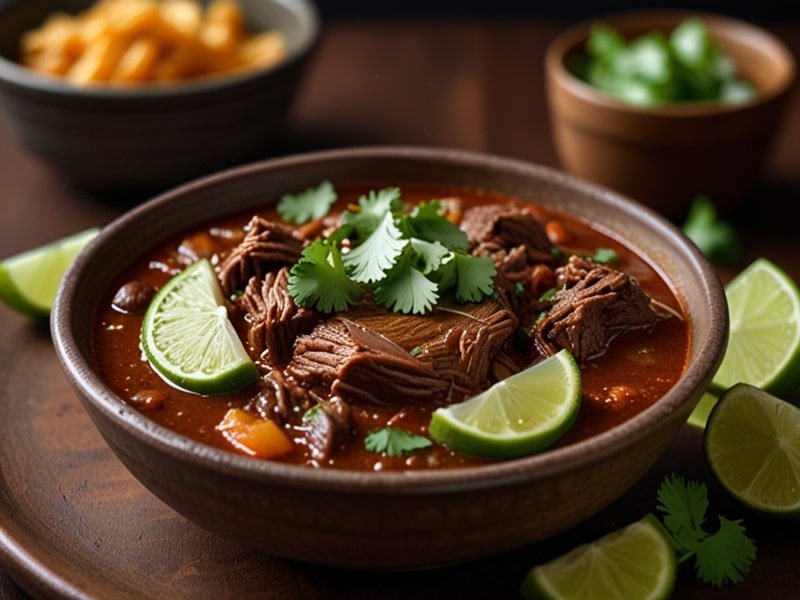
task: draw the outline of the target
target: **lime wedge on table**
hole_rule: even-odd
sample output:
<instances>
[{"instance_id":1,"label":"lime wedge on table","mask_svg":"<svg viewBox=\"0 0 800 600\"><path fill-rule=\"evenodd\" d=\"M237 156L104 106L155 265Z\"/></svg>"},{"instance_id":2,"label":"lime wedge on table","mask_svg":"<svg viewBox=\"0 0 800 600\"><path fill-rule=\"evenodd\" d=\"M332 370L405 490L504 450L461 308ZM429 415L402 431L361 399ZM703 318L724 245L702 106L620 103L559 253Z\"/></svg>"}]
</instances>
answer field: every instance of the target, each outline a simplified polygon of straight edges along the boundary
<instances>
[{"instance_id":1,"label":"lime wedge on table","mask_svg":"<svg viewBox=\"0 0 800 600\"><path fill-rule=\"evenodd\" d=\"M531 570L523 581L521 592L525 600L540 599L589 600L655 600L669 597L676 577L676 559L673 547L661 525L654 516L648 515L643 519L619 531L610 534L592 543L581 546L562 556Z\"/></svg>"},{"instance_id":2,"label":"lime wedge on table","mask_svg":"<svg viewBox=\"0 0 800 600\"><path fill-rule=\"evenodd\" d=\"M49 314L61 280L71 264L84 247L97 235L99 229L93 228L9 258L0 263L0 298L11 308L22 314L33 317L45 317Z\"/></svg>"},{"instance_id":3,"label":"lime wedge on table","mask_svg":"<svg viewBox=\"0 0 800 600\"><path fill-rule=\"evenodd\" d=\"M480 394L464 402L435 410L428 431L434 439L451 449L478 456L505 458L523 456L543 449L562 436L576 418L581 400L581 387L580 370L568 351L564 350L513 376L499 382Z\"/></svg>"},{"instance_id":4,"label":"lime wedge on table","mask_svg":"<svg viewBox=\"0 0 800 600\"><path fill-rule=\"evenodd\" d=\"M730 316L730 335L726 354L712 384L716 389L725 389L739 382L747 383L777 394L787 393L800 383L800 291L795 283L779 268L765 259L759 259L750 265L726 287Z\"/></svg>"},{"instance_id":5,"label":"lime wedge on table","mask_svg":"<svg viewBox=\"0 0 800 600\"><path fill-rule=\"evenodd\" d=\"M726 490L741 502L757 511L784 516L800 516L800 409L752 386L739 383L723 394L709 417L704 438L705 453L709 465L717 478Z\"/></svg>"},{"instance_id":6,"label":"lime wedge on table","mask_svg":"<svg viewBox=\"0 0 800 600\"><path fill-rule=\"evenodd\" d=\"M227 315L223 297L213 269L207 260L202 259L171 279L154 297L144 317L141 332L141 342L145 353L154 368L165 378L180 387L202 394L224 393L237 390L258 378L258 371L248 355Z\"/></svg>"}]
</instances>

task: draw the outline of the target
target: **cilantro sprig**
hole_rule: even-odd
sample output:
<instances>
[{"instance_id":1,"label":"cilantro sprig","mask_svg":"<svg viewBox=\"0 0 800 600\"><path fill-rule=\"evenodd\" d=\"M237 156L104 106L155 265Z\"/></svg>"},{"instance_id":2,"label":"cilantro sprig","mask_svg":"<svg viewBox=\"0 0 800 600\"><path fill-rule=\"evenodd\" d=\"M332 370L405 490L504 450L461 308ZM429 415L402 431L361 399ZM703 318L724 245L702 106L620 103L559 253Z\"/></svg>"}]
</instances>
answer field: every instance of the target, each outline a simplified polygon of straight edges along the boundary
<instances>
[{"instance_id":1,"label":"cilantro sprig","mask_svg":"<svg viewBox=\"0 0 800 600\"><path fill-rule=\"evenodd\" d=\"M278 212L283 220L290 223L300 225L313 220L320 219L326 215L337 199L337 195L330 181L324 181L320 185L308 189L298 194L287 194L283 196L277 207Z\"/></svg>"},{"instance_id":2,"label":"cilantro sprig","mask_svg":"<svg viewBox=\"0 0 800 600\"><path fill-rule=\"evenodd\" d=\"M755 85L738 77L736 64L714 40L701 19L689 18L682 22L667 37L657 30L628 41L612 28L601 23L594 24L586 45L586 56L573 56L568 65L574 74L596 88L605 92L628 104L642 106L699 101L717 101L728 104L739 104L751 101L759 95Z\"/></svg>"},{"instance_id":3,"label":"cilantro sprig","mask_svg":"<svg viewBox=\"0 0 800 600\"><path fill-rule=\"evenodd\" d=\"M341 227L324 240L319 240L304 251L303 256L290 272L289 292L297 304L325 312L345 310L349 305L360 301L364 288L369 288L377 304L398 313L423 314L432 310L445 294L451 294L458 303L477 302L494 293L495 266L491 258L470 256L466 253L469 247L466 234L443 216L440 202L425 202L406 212L399 188L386 188L365 194L343 214Z\"/></svg>"},{"instance_id":4,"label":"cilantro sprig","mask_svg":"<svg viewBox=\"0 0 800 600\"><path fill-rule=\"evenodd\" d=\"M658 491L658 510L665 514L663 521L670 535L681 563L694 558L696 575L704 582L718 587L730 583L737 583L743 580L756 556L755 543L747 536L740 520L731 521L719 515L719 526L716 532L710 534L703 528L708 507L707 488L703 482L688 481L673 473L663 481Z\"/></svg>"},{"instance_id":5,"label":"cilantro sprig","mask_svg":"<svg viewBox=\"0 0 800 600\"><path fill-rule=\"evenodd\" d=\"M364 441L365 447L368 451L381 454L385 454L390 457L399 457L414 451L428 448L432 446L432 442L427 438L397 427L388 426L377 430L374 430L367 434Z\"/></svg>"},{"instance_id":6,"label":"cilantro sprig","mask_svg":"<svg viewBox=\"0 0 800 600\"><path fill-rule=\"evenodd\" d=\"M347 276L339 249L335 244L331 244L324 240L317 240L302 252L301 259L291 268L288 286L288 291L298 305L316 309L326 313L344 310L351 304L359 302L362 297L362 289Z\"/></svg>"},{"instance_id":7,"label":"cilantro sprig","mask_svg":"<svg viewBox=\"0 0 800 600\"><path fill-rule=\"evenodd\" d=\"M712 262L725 265L735 265L741 260L743 252L742 244L734 228L727 222L719 219L716 208L709 198L699 195L694 201L689 211L687 219L682 228L684 232Z\"/></svg>"}]
</instances>

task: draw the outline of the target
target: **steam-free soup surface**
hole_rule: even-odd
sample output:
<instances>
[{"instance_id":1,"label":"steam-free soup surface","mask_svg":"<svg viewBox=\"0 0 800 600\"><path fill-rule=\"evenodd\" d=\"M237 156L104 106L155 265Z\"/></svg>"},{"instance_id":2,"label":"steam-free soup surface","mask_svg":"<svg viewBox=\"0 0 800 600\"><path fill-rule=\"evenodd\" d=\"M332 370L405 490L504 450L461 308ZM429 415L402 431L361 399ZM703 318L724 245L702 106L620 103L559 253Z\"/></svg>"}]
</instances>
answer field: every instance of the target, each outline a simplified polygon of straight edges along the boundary
<instances>
[{"instance_id":1,"label":"steam-free soup surface","mask_svg":"<svg viewBox=\"0 0 800 600\"><path fill-rule=\"evenodd\" d=\"M142 314L124 314L112 306L114 296L125 283L136 282L159 288L199 255L210 256L217 266L242 239L242 229L254 213L250 212L198 226L148 252L108 287L97 312L94 339L94 357L102 378L117 395L160 425L205 444L234 452L238 451L217 428L230 408L246 408L261 391L261 384L254 384L236 393L220 396L203 396L181 390L165 382L144 359L139 343ZM632 276L652 299L675 313L674 317L661 319L652 328L634 329L616 337L603 354L586 361L581 368L583 398L577 422L557 445L568 445L610 429L651 406L674 385L687 365L689 332L681 304L656 270L624 243L575 218L534 205L533 212L545 226L553 241L566 254L577 252L591 254L600 247L615 251L620 261L613 267ZM294 451L272 460L314 467L378 471L385 470L448 468L479 465L486 460L460 454L438 445L395 458L367 451L362 440L369 432L389 424L425 436L434 405L368 406L352 403L353 441L321 460L308 445L308 424L299 412L290 415L283 427L294 445ZM461 212L480 205L510 202L529 207L526 203L488 192L460 188L403 187L403 201L414 204L434 198L456 199ZM355 202L369 187L338 188L339 199L333 213ZM542 358L535 350L508 343L511 356L519 364L528 364ZM448 321L439 314L411 318L424 325L419 331L437 333ZM230 310L231 318L244 340L248 324L241 311ZM280 220L273 207L266 206L255 213L271 221ZM369 322L370 314L358 307L343 314ZM402 341L412 353L421 340L409 338ZM260 367L260 358L253 348L249 348Z\"/></svg>"}]
</instances>

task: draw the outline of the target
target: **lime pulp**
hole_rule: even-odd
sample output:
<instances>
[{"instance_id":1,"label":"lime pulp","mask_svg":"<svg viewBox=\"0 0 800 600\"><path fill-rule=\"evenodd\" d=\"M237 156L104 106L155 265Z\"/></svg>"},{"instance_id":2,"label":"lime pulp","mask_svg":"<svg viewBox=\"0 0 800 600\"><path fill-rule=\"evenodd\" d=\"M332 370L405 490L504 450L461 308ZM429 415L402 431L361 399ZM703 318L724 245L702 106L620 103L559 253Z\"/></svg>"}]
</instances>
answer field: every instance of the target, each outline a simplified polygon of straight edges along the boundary
<instances>
[{"instance_id":1,"label":"lime pulp","mask_svg":"<svg viewBox=\"0 0 800 600\"><path fill-rule=\"evenodd\" d=\"M6 259L0 263L0 297L9 307L22 314L32 317L45 317L49 314L62 278L74 260L81 251L98 233L98 228L93 228Z\"/></svg>"},{"instance_id":2,"label":"lime pulp","mask_svg":"<svg viewBox=\"0 0 800 600\"><path fill-rule=\"evenodd\" d=\"M161 376L181 388L201 394L217 394L235 391L256 380L259 374L227 316L224 299L212 266L207 260L202 259L171 279L154 297L144 317L141 332L141 343L145 354L154 368Z\"/></svg>"},{"instance_id":3,"label":"lime pulp","mask_svg":"<svg viewBox=\"0 0 800 600\"><path fill-rule=\"evenodd\" d=\"M533 568L524 579L521 589L522 596L527 600L539 599L562 600L655 600L668 598L673 588L676 576L676 558L674 549L664 529L652 514L619 531L610 534L592 543L581 546L550 562Z\"/></svg>"},{"instance_id":4,"label":"lime pulp","mask_svg":"<svg viewBox=\"0 0 800 600\"><path fill-rule=\"evenodd\" d=\"M738 384L726 391L710 414L704 436L704 446L707 462L718 480L729 493L745 505L759 512L782 516L800 517L800 409L750 385Z\"/></svg>"},{"instance_id":5,"label":"lime pulp","mask_svg":"<svg viewBox=\"0 0 800 600\"><path fill-rule=\"evenodd\" d=\"M480 394L466 401L435 410L428 431L435 440L453 450L473 455L497 458L509 458L527 455L544 449L563 435L577 417L581 399L581 381L579 368L568 351L563 350L513 376L499 382Z\"/></svg>"},{"instance_id":6,"label":"lime pulp","mask_svg":"<svg viewBox=\"0 0 800 600\"><path fill-rule=\"evenodd\" d=\"M730 314L730 333L727 351L720 367L714 378L712 386L721 391L741 382L746 383L776 394L788 393L800 383L800 291L794 281L775 265L765 259L759 259L750 265L725 288Z\"/></svg>"}]
</instances>

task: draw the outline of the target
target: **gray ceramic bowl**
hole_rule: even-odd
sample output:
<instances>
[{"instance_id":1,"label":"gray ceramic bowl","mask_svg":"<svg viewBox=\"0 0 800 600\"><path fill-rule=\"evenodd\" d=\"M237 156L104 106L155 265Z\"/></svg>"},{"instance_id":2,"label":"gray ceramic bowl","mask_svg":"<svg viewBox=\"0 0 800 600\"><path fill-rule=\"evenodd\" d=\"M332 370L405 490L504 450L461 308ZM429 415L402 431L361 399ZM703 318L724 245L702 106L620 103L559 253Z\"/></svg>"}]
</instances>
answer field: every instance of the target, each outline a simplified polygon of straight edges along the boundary
<instances>
[{"instance_id":1,"label":"gray ceramic bowl","mask_svg":"<svg viewBox=\"0 0 800 600\"><path fill-rule=\"evenodd\" d=\"M728 327L726 301L718 278L697 250L679 231L653 212L610 191L540 166L487 156L434 149L372 148L319 153L274 160L230 171L183 186L137 208L105 228L76 261L63 283L52 314L53 338L58 355L71 382L101 434L128 469L159 498L202 527L267 553L326 565L379 569L404 569L436 566L485 557L545 538L573 526L613 501L645 473L681 428L714 373L724 351ZM479 467L433 472L384 473L318 470L251 459L199 444L153 423L114 395L95 372L91 351L92 319L102 292L132 261L159 242L210 219L235 212L260 208L291 190L304 189L327 178L335 184L377 182L467 186L493 190L546 205L601 225L605 230L625 239L660 269L684 304L691 321L691 355L686 372L668 394L642 413L617 428L582 442L526 458Z\"/></svg>"},{"instance_id":2,"label":"gray ceramic bowl","mask_svg":"<svg viewBox=\"0 0 800 600\"><path fill-rule=\"evenodd\" d=\"M279 29L287 38L288 59L273 68L229 76L164 86L146 86L133 89L81 88L31 71L16 63L20 34L40 24L53 11L79 12L95 2L88 0L15 0L0 4L0 96L9 130L22 145L55 167L80 187L98 191L131 191L162 188L223 167L237 164L265 152L272 145L292 99L304 65L319 36L319 16L311 0L239 0L251 30Z\"/></svg>"}]
</instances>

